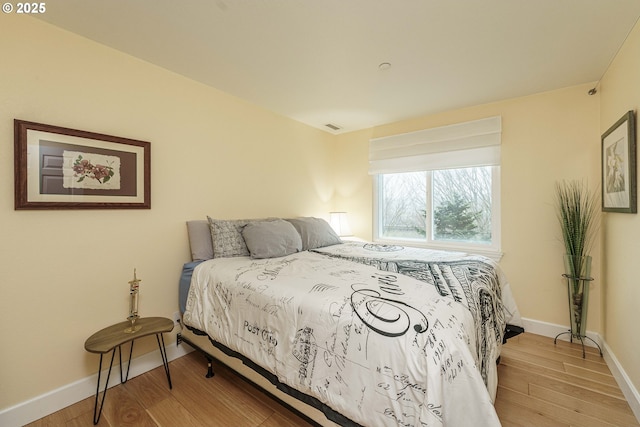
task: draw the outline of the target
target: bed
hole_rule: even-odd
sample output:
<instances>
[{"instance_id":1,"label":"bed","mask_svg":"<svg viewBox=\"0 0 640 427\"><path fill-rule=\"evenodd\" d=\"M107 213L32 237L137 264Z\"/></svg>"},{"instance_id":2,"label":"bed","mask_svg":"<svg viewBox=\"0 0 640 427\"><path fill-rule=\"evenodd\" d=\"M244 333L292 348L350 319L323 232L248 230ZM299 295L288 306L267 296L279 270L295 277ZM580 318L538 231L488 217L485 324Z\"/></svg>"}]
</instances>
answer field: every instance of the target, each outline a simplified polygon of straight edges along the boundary
<instances>
[{"instance_id":1,"label":"bed","mask_svg":"<svg viewBox=\"0 0 640 427\"><path fill-rule=\"evenodd\" d=\"M316 218L224 220L211 219L187 221L193 262L185 264L180 282L180 299L184 327L178 338L219 359L321 425L364 426L500 426L493 404L497 387L497 367L502 343L508 336L522 332L522 323L506 277L495 262L482 256L355 241L341 241L324 220Z\"/></svg>"}]
</instances>

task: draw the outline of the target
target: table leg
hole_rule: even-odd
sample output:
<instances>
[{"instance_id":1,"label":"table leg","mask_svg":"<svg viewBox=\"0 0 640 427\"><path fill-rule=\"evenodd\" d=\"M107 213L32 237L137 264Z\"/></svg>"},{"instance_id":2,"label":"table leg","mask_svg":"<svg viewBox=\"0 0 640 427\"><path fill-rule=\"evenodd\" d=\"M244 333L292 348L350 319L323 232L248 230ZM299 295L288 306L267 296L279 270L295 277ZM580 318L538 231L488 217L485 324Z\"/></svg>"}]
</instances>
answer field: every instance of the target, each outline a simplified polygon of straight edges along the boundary
<instances>
[{"instance_id":1,"label":"table leg","mask_svg":"<svg viewBox=\"0 0 640 427\"><path fill-rule=\"evenodd\" d=\"M119 354L120 374L121 384L127 383L129 374L131 361L132 357L132 353L133 347L135 340L131 341L130 351L127 369L126 375L123 380L122 374L123 375L122 367L121 352L121 346L118 346Z\"/></svg>"},{"instance_id":2,"label":"table leg","mask_svg":"<svg viewBox=\"0 0 640 427\"><path fill-rule=\"evenodd\" d=\"M168 382L169 388L172 389L172 385L168 361L163 335L164 334L160 333L155 335L156 336L164 367Z\"/></svg>"},{"instance_id":3,"label":"table leg","mask_svg":"<svg viewBox=\"0 0 640 427\"><path fill-rule=\"evenodd\" d=\"M111 371L115 354L115 347L112 352L110 365L106 381L104 388L102 399L98 411L98 402L100 391L100 382L102 369L103 355L101 352L100 357L98 376L94 407L93 424L97 425L101 416L105 398L109 382L110 376Z\"/></svg>"}]
</instances>

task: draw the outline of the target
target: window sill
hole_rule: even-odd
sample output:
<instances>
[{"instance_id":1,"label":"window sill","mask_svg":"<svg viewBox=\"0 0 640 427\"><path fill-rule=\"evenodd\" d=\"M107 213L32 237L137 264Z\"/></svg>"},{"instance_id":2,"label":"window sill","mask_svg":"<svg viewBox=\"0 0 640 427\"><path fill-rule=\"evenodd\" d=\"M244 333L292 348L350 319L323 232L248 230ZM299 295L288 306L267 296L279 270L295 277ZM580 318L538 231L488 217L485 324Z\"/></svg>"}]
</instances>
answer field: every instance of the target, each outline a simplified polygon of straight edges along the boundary
<instances>
[{"instance_id":1,"label":"window sill","mask_svg":"<svg viewBox=\"0 0 640 427\"><path fill-rule=\"evenodd\" d=\"M385 239L375 238L373 242L384 244L393 244L397 245L421 248L436 250L462 252L475 255L484 256L491 259L496 262L500 261L503 255L501 251L497 249L485 247L471 246L448 244L429 244L418 241Z\"/></svg>"}]
</instances>

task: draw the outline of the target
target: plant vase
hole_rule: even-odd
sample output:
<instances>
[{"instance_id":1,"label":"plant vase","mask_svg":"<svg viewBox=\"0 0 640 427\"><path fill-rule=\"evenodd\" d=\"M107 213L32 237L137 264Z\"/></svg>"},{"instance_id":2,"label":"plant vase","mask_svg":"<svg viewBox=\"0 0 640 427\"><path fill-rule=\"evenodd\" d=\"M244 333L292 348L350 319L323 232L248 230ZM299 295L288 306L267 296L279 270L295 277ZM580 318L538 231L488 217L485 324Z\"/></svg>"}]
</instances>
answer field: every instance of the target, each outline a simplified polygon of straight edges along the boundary
<instances>
[{"instance_id":1,"label":"plant vase","mask_svg":"<svg viewBox=\"0 0 640 427\"><path fill-rule=\"evenodd\" d=\"M569 254L564 254L565 273L563 276L567 281L569 310L570 315L571 335L571 341L574 338L581 340L586 337L586 330L589 296L589 290L590 282L594 279L590 276L591 268L591 256L573 256Z\"/></svg>"}]
</instances>

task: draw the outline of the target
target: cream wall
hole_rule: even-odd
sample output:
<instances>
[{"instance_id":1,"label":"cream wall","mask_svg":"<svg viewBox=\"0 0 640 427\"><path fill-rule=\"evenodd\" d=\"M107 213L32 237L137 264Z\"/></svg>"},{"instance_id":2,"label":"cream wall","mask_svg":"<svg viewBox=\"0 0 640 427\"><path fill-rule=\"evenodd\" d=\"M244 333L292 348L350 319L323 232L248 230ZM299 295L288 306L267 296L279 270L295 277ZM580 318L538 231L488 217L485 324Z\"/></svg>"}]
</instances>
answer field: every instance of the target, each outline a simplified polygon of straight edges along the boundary
<instances>
[{"instance_id":1,"label":"cream wall","mask_svg":"<svg viewBox=\"0 0 640 427\"><path fill-rule=\"evenodd\" d=\"M563 272L562 256L564 252L553 206L554 186L558 179L579 179L589 183L595 192L599 183L599 96L589 96L587 92L594 84L587 84L561 90L474 107L392 124L338 137L337 143L342 150L337 175L335 206L348 211L353 229L361 232L364 238L371 238L372 199L372 179L366 175L369 139L499 115L502 119L501 205L503 258L500 263L506 273L523 317L561 325L569 325L566 286L561 276ZM601 299L602 279L599 266L600 260L599 241L593 252L593 273L596 278L592 290L587 329L596 332L602 332Z\"/></svg>"},{"instance_id":2,"label":"cream wall","mask_svg":"<svg viewBox=\"0 0 640 427\"><path fill-rule=\"evenodd\" d=\"M604 284L605 318L604 336L607 342L626 371L636 390L640 390L640 337L635 330L638 323L638 313L640 309L640 277L638 273L638 264L640 253L640 216L636 214L607 213L604 217L604 224L603 252L605 256ZM600 129L602 134L629 110L635 110L637 127L637 115L640 108L640 24L637 24L600 83L601 102Z\"/></svg>"},{"instance_id":3,"label":"cream wall","mask_svg":"<svg viewBox=\"0 0 640 427\"><path fill-rule=\"evenodd\" d=\"M84 340L96 330L125 319L128 314L128 283L135 267L141 282L140 311L142 316L171 316L177 308L177 285L182 264L189 260L185 220L210 215L222 218L304 215L328 216L333 190L332 135L260 109L233 97L26 16L0 15L0 153L0 323L3 331L0 349L0 411L95 373L99 357L83 351ZM13 118L151 141L152 210L41 211L14 211ZM157 348L153 339L136 343L137 355Z\"/></svg>"}]
</instances>

